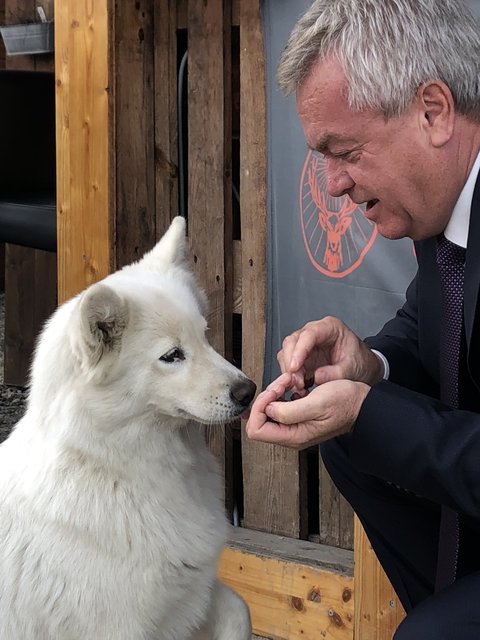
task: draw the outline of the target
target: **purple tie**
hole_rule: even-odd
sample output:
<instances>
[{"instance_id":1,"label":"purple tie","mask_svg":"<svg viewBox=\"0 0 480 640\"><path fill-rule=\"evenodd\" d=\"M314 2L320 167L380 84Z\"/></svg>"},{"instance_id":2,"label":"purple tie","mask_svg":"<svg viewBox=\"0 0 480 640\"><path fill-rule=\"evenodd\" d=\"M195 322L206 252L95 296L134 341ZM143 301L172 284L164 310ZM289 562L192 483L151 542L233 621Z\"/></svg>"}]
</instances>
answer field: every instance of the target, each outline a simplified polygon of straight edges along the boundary
<instances>
[{"instance_id":1,"label":"purple tie","mask_svg":"<svg viewBox=\"0 0 480 640\"><path fill-rule=\"evenodd\" d=\"M459 365L463 323L463 291L465 258L466 250L448 240L443 234L437 237L437 261L440 277L442 296L442 314L440 350L440 399L455 410L459 405ZM458 514L450 507L442 506L439 536L439 544L435 590L438 591L455 581L458 557L459 539L459 531Z\"/></svg>"}]
</instances>

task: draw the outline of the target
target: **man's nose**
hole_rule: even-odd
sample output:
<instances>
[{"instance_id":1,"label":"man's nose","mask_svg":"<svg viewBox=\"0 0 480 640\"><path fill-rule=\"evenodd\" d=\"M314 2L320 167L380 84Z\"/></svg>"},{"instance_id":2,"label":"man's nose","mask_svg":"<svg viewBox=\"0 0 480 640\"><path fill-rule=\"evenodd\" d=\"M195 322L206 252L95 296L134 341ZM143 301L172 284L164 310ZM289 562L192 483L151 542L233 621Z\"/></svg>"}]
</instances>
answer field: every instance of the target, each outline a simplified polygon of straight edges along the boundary
<instances>
[{"instance_id":1,"label":"man's nose","mask_svg":"<svg viewBox=\"0 0 480 640\"><path fill-rule=\"evenodd\" d=\"M343 169L334 167L329 163L327 163L327 190L330 196L335 197L339 197L345 195L355 186L355 182L351 177L348 172Z\"/></svg>"}]
</instances>

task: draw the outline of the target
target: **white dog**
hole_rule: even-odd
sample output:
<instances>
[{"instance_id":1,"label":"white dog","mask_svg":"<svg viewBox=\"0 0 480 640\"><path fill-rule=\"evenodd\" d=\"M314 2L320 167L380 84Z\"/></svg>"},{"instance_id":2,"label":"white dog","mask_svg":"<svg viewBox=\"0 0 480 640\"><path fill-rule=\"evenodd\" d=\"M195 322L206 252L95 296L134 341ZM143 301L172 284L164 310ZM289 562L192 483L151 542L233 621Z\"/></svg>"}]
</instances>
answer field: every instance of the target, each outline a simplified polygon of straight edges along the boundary
<instances>
[{"instance_id":1,"label":"white dog","mask_svg":"<svg viewBox=\"0 0 480 640\"><path fill-rule=\"evenodd\" d=\"M227 534L221 486L214 459L206 447L199 423L214 424L232 420L247 408L255 393L255 384L213 350L205 338L204 300L186 263L185 222L177 217L157 246L140 261L113 274L60 307L51 318L40 337L32 369L31 386L26 414L0 449L0 640L248 640L251 633L248 610L240 598L216 580L216 564Z\"/></svg>"}]
</instances>

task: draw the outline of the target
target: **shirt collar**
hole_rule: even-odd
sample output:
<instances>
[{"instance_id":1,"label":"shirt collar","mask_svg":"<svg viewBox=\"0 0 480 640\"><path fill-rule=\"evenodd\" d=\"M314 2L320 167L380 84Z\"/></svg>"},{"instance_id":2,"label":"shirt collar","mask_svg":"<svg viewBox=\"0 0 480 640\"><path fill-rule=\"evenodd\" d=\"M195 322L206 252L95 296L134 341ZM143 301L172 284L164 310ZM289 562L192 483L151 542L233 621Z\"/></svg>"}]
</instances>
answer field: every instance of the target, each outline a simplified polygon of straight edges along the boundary
<instances>
[{"instance_id":1,"label":"shirt collar","mask_svg":"<svg viewBox=\"0 0 480 640\"><path fill-rule=\"evenodd\" d=\"M480 153L479 153L473 166L466 183L453 210L451 217L444 231L445 237L452 242L466 249L467 244L471 207L476 182L480 169Z\"/></svg>"}]
</instances>

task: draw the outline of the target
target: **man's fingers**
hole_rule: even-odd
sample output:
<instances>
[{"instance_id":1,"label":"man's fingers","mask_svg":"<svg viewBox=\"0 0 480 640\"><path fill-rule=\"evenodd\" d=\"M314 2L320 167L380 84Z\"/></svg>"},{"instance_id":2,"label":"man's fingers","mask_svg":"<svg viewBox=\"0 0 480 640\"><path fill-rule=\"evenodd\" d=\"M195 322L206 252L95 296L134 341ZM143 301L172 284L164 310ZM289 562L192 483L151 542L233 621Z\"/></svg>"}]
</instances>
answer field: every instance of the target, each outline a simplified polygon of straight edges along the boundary
<instances>
[{"instance_id":1,"label":"man's fingers","mask_svg":"<svg viewBox=\"0 0 480 640\"><path fill-rule=\"evenodd\" d=\"M307 359L314 349L330 348L337 341L339 332L336 319L328 317L318 321L309 323L300 331L291 355L290 364L290 371L295 372L299 370L305 363Z\"/></svg>"},{"instance_id":2,"label":"man's fingers","mask_svg":"<svg viewBox=\"0 0 480 640\"><path fill-rule=\"evenodd\" d=\"M276 379L267 386L266 391L273 391L277 394L277 398L281 397L291 388L292 384L292 375L286 372L282 374Z\"/></svg>"},{"instance_id":3,"label":"man's fingers","mask_svg":"<svg viewBox=\"0 0 480 640\"><path fill-rule=\"evenodd\" d=\"M298 429L293 426L279 424L267 421L264 424L260 430L254 431L247 431L248 439L275 444L289 446L296 448L302 445L296 442L298 435Z\"/></svg>"},{"instance_id":4,"label":"man's fingers","mask_svg":"<svg viewBox=\"0 0 480 640\"><path fill-rule=\"evenodd\" d=\"M334 365L326 365L316 370L314 380L315 384L320 385L330 381L346 378L347 377L345 368L341 362Z\"/></svg>"},{"instance_id":5,"label":"man's fingers","mask_svg":"<svg viewBox=\"0 0 480 640\"><path fill-rule=\"evenodd\" d=\"M316 335L314 330L310 328L311 329L303 329L298 336L294 346L289 355L289 361L286 360L286 369L294 373L298 372L304 365L308 357L317 345L316 340Z\"/></svg>"},{"instance_id":6,"label":"man's fingers","mask_svg":"<svg viewBox=\"0 0 480 640\"><path fill-rule=\"evenodd\" d=\"M255 439L255 434L262 430L268 419L265 412L267 406L272 402L277 401L284 396L286 392L290 387L292 378L290 374L286 373L280 376L269 385L266 390L260 393L255 400L250 410L250 415L246 425L246 431L249 438Z\"/></svg>"},{"instance_id":7,"label":"man's fingers","mask_svg":"<svg viewBox=\"0 0 480 640\"><path fill-rule=\"evenodd\" d=\"M264 391L257 396L250 410L250 414L246 426L246 432L249 438L253 438L262 428L267 421L267 417L265 411L266 406L271 402L276 400L278 395L273 391Z\"/></svg>"},{"instance_id":8,"label":"man's fingers","mask_svg":"<svg viewBox=\"0 0 480 640\"><path fill-rule=\"evenodd\" d=\"M293 352L294 352L295 348L300 332L296 331L290 335L285 338L282 343L282 350L278 353L277 358L282 371L283 372L291 371L290 365Z\"/></svg>"},{"instance_id":9,"label":"man's fingers","mask_svg":"<svg viewBox=\"0 0 480 640\"><path fill-rule=\"evenodd\" d=\"M317 417L318 409L315 409L311 394L306 396L289 402L278 402L274 401L269 403L265 408L265 412L268 419L278 423L290 425L307 422Z\"/></svg>"}]
</instances>

